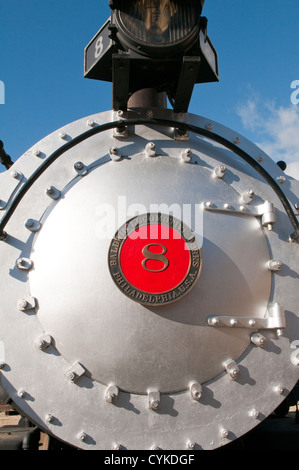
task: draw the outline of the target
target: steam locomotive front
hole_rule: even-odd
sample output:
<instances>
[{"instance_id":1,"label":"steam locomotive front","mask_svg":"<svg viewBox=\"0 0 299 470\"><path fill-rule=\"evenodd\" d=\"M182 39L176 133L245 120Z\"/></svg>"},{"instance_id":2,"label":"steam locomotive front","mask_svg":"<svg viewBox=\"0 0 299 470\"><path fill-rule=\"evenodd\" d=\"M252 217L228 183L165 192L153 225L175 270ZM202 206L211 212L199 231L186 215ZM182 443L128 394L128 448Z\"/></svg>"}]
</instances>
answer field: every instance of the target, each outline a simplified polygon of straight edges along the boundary
<instances>
[{"instance_id":1,"label":"steam locomotive front","mask_svg":"<svg viewBox=\"0 0 299 470\"><path fill-rule=\"evenodd\" d=\"M1 298L1 383L18 408L35 424L49 434L80 449L215 449L233 441L255 427L282 402L298 380L297 340L298 336L298 225L297 218L298 182L289 177L261 150L243 137L215 122L185 112L154 107L121 107L112 111L93 115L70 124L48 136L30 149L1 177ZM184 102L179 78L172 86L177 107ZM115 101L125 102L131 91L117 88ZM97 35L86 50L103 43ZM123 57L113 59L117 69Z\"/></svg>"}]
</instances>

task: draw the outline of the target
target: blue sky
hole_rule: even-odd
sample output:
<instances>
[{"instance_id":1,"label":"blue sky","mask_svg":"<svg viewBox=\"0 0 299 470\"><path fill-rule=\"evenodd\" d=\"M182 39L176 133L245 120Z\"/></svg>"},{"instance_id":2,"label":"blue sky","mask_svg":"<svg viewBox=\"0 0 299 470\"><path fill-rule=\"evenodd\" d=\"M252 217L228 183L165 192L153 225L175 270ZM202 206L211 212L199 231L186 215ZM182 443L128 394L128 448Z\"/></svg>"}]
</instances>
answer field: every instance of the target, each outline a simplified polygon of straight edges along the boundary
<instances>
[{"instance_id":1,"label":"blue sky","mask_svg":"<svg viewBox=\"0 0 299 470\"><path fill-rule=\"evenodd\" d=\"M298 23L299 13L299 0L206 0L203 13L208 19L208 33L219 55L220 83L197 85L189 109L191 113L207 117L235 130L261 146L274 160L285 159L288 164L288 172L299 178L299 104L291 103L291 96L299 99L299 59L298 55L299 33ZM0 105L0 139L4 141L6 150L15 160L39 140L64 125L86 116L111 109L111 84L85 79L83 75L83 49L110 15L108 0L0 0L0 80L5 86L5 103ZM297 80L298 84L294 90L290 85Z\"/></svg>"}]
</instances>

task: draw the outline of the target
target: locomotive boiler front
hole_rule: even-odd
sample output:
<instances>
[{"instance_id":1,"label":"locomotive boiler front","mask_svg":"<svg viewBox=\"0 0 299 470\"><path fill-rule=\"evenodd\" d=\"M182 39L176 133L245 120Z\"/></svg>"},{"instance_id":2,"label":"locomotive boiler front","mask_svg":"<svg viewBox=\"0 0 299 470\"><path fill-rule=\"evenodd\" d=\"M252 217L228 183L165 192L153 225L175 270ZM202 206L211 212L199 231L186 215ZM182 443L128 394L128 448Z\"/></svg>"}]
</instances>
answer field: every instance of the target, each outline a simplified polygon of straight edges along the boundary
<instances>
[{"instance_id":1,"label":"locomotive boiler front","mask_svg":"<svg viewBox=\"0 0 299 470\"><path fill-rule=\"evenodd\" d=\"M91 450L159 450L214 450L233 442L258 425L280 405L297 383L299 375L298 338L298 247L299 235L298 212L299 182L286 175L263 151L240 135L214 121L187 113L195 83L218 81L217 54L207 34L207 20L201 16L204 0L110 0L111 17L85 48L84 77L112 82L114 110L93 115L67 125L41 140L13 164L3 148L0 155L8 170L0 175L0 246L1 266L0 349L1 387L22 415L50 436L52 442L66 443L76 449ZM173 109L166 109L166 93Z\"/></svg>"},{"instance_id":2,"label":"locomotive boiler front","mask_svg":"<svg viewBox=\"0 0 299 470\"><path fill-rule=\"evenodd\" d=\"M294 206L298 199L298 182L289 177L261 150L241 136L215 122L191 114L181 115L169 110L138 108L126 111L100 113L70 124L48 136L30 149L1 178L1 261L1 384L22 413L51 436L80 449L216 449L233 441L259 424L282 402L298 381L298 360L296 350L298 335L298 250L296 239L296 211Z\"/></svg>"}]
</instances>

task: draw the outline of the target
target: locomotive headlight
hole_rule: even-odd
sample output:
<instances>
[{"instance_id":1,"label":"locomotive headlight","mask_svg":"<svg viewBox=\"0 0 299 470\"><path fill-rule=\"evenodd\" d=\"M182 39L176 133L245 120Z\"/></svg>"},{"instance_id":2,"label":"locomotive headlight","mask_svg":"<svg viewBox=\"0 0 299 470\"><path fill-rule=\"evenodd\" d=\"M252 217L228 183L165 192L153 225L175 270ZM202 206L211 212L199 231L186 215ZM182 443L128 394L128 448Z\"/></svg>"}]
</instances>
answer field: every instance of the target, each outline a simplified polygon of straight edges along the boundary
<instances>
[{"instance_id":1,"label":"locomotive headlight","mask_svg":"<svg viewBox=\"0 0 299 470\"><path fill-rule=\"evenodd\" d=\"M218 66L217 53L207 34L207 18L201 15L205 0L109 0L109 5L111 9L111 16L85 48L85 62L84 69L85 77L100 80L113 82L113 108L119 110L126 110L129 102L130 107L141 107L140 101L132 101L131 97L141 90L153 90L147 95L154 97L163 95L168 97L169 101L175 112L187 112L193 89L195 84L218 81ZM146 95L144 92L142 106L165 106L166 101L144 100Z\"/></svg>"},{"instance_id":2,"label":"locomotive headlight","mask_svg":"<svg viewBox=\"0 0 299 470\"><path fill-rule=\"evenodd\" d=\"M121 0L118 4L115 14L115 21L119 31L120 40L129 48L148 55L169 55L173 50L176 54L180 51L185 51L194 43L198 36L199 32L199 19L202 7L198 0L186 0L183 2L180 0Z\"/></svg>"}]
</instances>

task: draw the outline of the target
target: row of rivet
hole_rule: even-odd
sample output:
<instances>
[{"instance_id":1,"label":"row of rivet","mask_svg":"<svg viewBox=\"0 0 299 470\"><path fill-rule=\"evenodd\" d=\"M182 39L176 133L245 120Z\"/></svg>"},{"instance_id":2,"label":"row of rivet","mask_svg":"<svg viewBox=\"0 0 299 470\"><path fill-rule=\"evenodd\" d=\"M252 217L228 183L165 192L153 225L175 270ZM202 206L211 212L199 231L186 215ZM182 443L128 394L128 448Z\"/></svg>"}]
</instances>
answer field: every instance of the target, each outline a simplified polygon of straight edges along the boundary
<instances>
[{"instance_id":1,"label":"row of rivet","mask_svg":"<svg viewBox=\"0 0 299 470\"><path fill-rule=\"evenodd\" d=\"M277 177L277 182L280 184L284 184L286 180L285 176L281 175ZM241 142L241 141L240 137L236 136L232 139L232 141L234 144L239 146ZM264 160L264 156L260 154L256 157L257 162L262 163ZM205 127L208 131L212 131L213 129L213 124L209 122L210 123L207 123Z\"/></svg>"},{"instance_id":2,"label":"row of rivet","mask_svg":"<svg viewBox=\"0 0 299 470\"><path fill-rule=\"evenodd\" d=\"M156 156L157 155L156 146L153 142L148 142L145 147L144 151L146 156L151 158ZM192 150L189 148L182 150L180 157L183 162L187 163L191 162L192 156ZM111 160L116 162L121 161L122 157L119 153L119 149L116 147L112 147L109 152L110 158Z\"/></svg>"},{"instance_id":3,"label":"row of rivet","mask_svg":"<svg viewBox=\"0 0 299 470\"><path fill-rule=\"evenodd\" d=\"M35 340L35 347L40 350L44 350L52 344L52 337L49 335L42 335ZM160 392L153 390L155 391L149 391L148 395L149 403L149 409L156 410L159 408L160 398ZM240 371L235 361L231 360L226 362L224 365L226 370L232 379L235 380L239 375ZM106 390L105 397L107 403L112 404L118 396L119 390L116 385L109 385ZM195 400L199 400L202 394L202 386L198 383L195 382L190 384L189 390L192 398ZM84 372L84 368L77 362L72 368L73 370L68 371L65 375L69 380L74 381L74 376L78 374L80 377ZM228 440L230 431L221 427L220 432L220 437ZM257 420L260 415L260 411L253 409L248 412L249 416ZM45 417L46 422L50 424L55 424L55 417L49 412ZM280 385L273 388L274 392L280 395L285 394L285 389ZM17 391L18 398L26 399L26 391L22 388ZM78 434L77 438L83 442L87 440L87 434L83 431ZM194 449L197 444L190 440L187 444L187 448ZM118 443L112 446L114 450L118 450L122 448ZM5 364L1 362L0 369L4 368ZM158 447L151 448L154 450L160 449ZM260 334L254 334L255 337Z\"/></svg>"},{"instance_id":4,"label":"row of rivet","mask_svg":"<svg viewBox=\"0 0 299 470\"><path fill-rule=\"evenodd\" d=\"M68 136L65 131L62 130L58 132L58 135L59 139L63 140L72 139L72 137ZM33 155L37 157L41 157L43 154L40 149L36 148L32 150L33 154ZM94 127L96 123L95 122L93 119L89 119L86 121L86 125L89 127ZM14 177L16 177L15 175Z\"/></svg>"}]
</instances>

